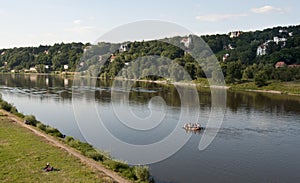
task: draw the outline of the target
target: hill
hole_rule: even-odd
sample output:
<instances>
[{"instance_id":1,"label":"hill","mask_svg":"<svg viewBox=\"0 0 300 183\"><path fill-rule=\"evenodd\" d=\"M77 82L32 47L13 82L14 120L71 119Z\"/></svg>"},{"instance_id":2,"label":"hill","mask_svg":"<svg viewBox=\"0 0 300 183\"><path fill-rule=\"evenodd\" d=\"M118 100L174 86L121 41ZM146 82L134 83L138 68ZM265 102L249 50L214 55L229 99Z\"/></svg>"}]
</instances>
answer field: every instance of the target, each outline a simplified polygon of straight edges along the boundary
<instances>
[{"instance_id":1,"label":"hill","mask_svg":"<svg viewBox=\"0 0 300 183\"><path fill-rule=\"evenodd\" d=\"M214 71L210 69L210 61L205 61L205 67L196 63L189 51L191 48L200 55L208 53L208 57L213 57L205 46L192 44L204 40L212 50L219 62L227 83L234 83L254 80L259 87L267 84L266 80L294 81L300 79L300 25L296 26L270 28L260 31L245 32L239 31L231 32L227 34L207 35L201 36L191 35L184 37L175 37L152 41L130 42L120 44L100 43L96 46L80 43L56 44L52 46L26 47L22 48L4 49L0 49L0 64L2 72L37 72L66 71L74 71L78 68L82 70L93 63L101 62L105 62L104 67L100 71L99 76L105 78L114 78L124 66L132 62L132 67L134 68L132 61L145 56L153 55L162 56L170 59L184 68L193 80L212 77ZM176 70L172 70L173 67L165 66L157 68L148 68L147 65L151 60L144 58L142 62L146 68L145 75L154 71L168 72L173 73L174 80L181 79L182 73ZM128 73L122 73L122 77L128 77L129 73L134 78L139 76L134 70L128 70ZM159 79L150 75L150 79Z\"/></svg>"}]
</instances>

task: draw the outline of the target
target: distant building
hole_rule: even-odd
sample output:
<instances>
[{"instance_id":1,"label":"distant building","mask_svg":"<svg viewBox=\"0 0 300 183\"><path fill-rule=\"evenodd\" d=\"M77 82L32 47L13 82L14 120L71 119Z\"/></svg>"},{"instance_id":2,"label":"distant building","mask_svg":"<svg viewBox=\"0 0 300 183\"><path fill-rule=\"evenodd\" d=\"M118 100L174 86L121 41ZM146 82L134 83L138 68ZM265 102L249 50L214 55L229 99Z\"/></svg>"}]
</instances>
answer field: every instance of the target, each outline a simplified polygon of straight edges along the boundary
<instances>
[{"instance_id":1,"label":"distant building","mask_svg":"<svg viewBox=\"0 0 300 183\"><path fill-rule=\"evenodd\" d=\"M223 62L224 62L229 58L230 54L226 53L227 54L223 55Z\"/></svg>"},{"instance_id":2,"label":"distant building","mask_svg":"<svg viewBox=\"0 0 300 183\"><path fill-rule=\"evenodd\" d=\"M300 67L300 64L292 64L287 66L290 68L297 67L297 68Z\"/></svg>"},{"instance_id":3,"label":"distant building","mask_svg":"<svg viewBox=\"0 0 300 183\"><path fill-rule=\"evenodd\" d=\"M69 66L67 65L65 65L63 66L64 70L68 70L69 68Z\"/></svg>"},{"instance_id":4,"label":"distant building","mask_svg":"<svg viewBox=\"0 0 300 183\"><path fill-rule=\"evenodd\" d=\"M84 48L83 51L86 52L87 50L93 48L90 46L88 46Z\"/></svg>"},{"instance_id":5,"label":"distant building","mask_svg":"<svg viewBox=\"0 0 300 183\"><path fill-rule=\"evenodd\" d=\"M121 44L119 50L119 52L123 52L128 51L128 45L126 44Z\"/></svg>"},{"instance_id":6,"label":"distant building","mask_svg":"<svg viewBox=\"0 0 300 183\"><path fill-rule=\"evenodd\" d=\"M229 37L231 38L235 38L240 36L242 32L240 31L233 31L229 33Z\"/></svg>"},{"instance_id":7,"label":"distant building","mask_svg":"<svg viewBox=\"0 0 300 183\"><path fill-rule=\"evenodd\" d=\"M48 52L50 51L46 50L43 52L47 55L50 53Z\"/></svg>"},{"instance_id":8,"label":"distant building","mask_svg":"<svg viewBox=\"0 0 300 183\"><path fill-rule=\"evenodd\" d=\"M37 69L34 67L30 67L29 70L29 72L37 72Z\"/></svg>"},{"instance_id":9,"label":"distant building","mask_svg":"<svg viewBox=\"0 0 300 183\"><path fill-rule=\"evenodd\" d=\"M113 62L115 60L116 56L112 54L110 58L110 62Z\"/></svg>"},{"instance_id":10,"label":"distant building","mask_svg":"<svg viewBox=\"0 0 300 183\"><path fill-rule=\"evenodd\" d=\"M276 44L279 44L279 42L285 42L288 40L285 38L274 37L273 40Z\"/></svg>"},{"instance_id":11,"label":"distant building","mask_svg":"<svg viewBox=\"0 0 300 183\"><path fill-rule=\"evenodd\" d=\"M183 43L186 48L190 48L189 47L192 42L192 40L190 36L182 39L181 39L180 43Z\"/></svg>"},{"instance_id":12,"label":"distant building","mask_svg":"<svg viewBox=\"0 0 300 183\"><path fill-rule=\"evenodd\" d=\"M5 51L0 54L2 55L6 54L5 53Z\"/></svg>"},{"instance_id":13,"label":"distant building","mask_svg":"<svg viewBox=\"0 0 300 183\"><path fill-rule=\"evenodd\" d=\"M261 56L266 55L267 48L267 44L265 43L263 44L259 46L258 46L256 54L257 56Z\"/></svg>"},{"instance_id":14,"label":"distant building","mask_svg":"<svg viewBox=\"0 0 300 183\"><path fill-rule=\"evenodd\" d=\"M280 61L275 64L275 68L278 68L286 66L285 62L284 61Z\"/></svg>"}]
</instances>

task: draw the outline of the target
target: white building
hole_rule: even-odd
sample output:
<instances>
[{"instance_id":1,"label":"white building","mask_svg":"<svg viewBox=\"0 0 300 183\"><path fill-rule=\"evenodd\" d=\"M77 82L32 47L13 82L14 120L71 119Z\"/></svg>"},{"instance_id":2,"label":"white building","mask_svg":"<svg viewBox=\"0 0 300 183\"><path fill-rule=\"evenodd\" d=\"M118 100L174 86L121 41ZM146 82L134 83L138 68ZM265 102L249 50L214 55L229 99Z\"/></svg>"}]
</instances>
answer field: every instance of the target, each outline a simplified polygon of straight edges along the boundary
<instances>
[{"instance_id":1,"label":"white building","mask_svg":"<svg viewBox=\"0 0 300 183\"><path fill-rule=\"evenodd\" d=\"M128 51L128 45L126 44L121 44L119 50L119 52L123 52Z\"/></svg>"},{"instance_id":2,"label":"white building","mask_svg":"<svg viewBox=\"0 0 300 183\"><path fill-rule=\"evenodd\" d=\"M68 68L68 65L65 65L63 66L64 70L68 70L69 66Z\"/></svg>"},{"instance_id":3,"label":"white building","mask_svg":"<svg viewBox=\"0 0 300 183\"><path fill-rule=\"evenodd\" d=\"M241 35L241 31L233 31L229 33L229 37L231 38L235 38L240 36Z\"/></svg>"},{"instance_id":4,"label":"white building","mask_svg":"<svg viewBox=\"0 0 300 183\"><path fill-rule=\"evenodd\" d=\"M259 46L258 46L256 54L257 56L261 56L266 55L267 48L267 44L263 44Z\"/></svg>"},{"instance_id":5,"label":"white building","mask_svg":"<svg viewBox=\"0 0 300 183\"><path fill-rule=\"evenodd\" d=\"M279 42L285 42L288 40L285 38L274 37L273 40L276 44L279 44Z\"/></svg>"},{"instance_id":6,"label":"white building","mask_svg":"<svg viewBox=\"0 0 300 183\"><path fill-rule=\"evenodd\" d=\"M186 38L184 38L179 42L182 43L183 43L186 48L190 48L189 47L192 41L191 37L190 36Z\"/></svg>"}]
</instances>

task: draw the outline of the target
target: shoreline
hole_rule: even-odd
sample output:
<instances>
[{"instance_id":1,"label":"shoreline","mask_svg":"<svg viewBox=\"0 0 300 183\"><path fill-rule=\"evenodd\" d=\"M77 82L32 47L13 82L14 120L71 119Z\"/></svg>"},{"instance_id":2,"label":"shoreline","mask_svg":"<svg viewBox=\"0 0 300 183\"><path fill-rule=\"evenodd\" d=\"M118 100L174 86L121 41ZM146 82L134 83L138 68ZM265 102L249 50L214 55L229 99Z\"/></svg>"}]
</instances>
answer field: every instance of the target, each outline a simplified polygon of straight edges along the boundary
<instances>
[{"instance_id":1,"label":"shoreline","mask_svg":"<svg viewBox=\"0 0 300 183\"><path fill-rule=\"evenodd\" d=\"M209 85L201 83L197 83L197 81L193 80L194 81L178 82L173 82L166 80L156 80L136 79L129 79L118 77L113 78L115 79L106 79L98 77L89 77L94 79L103 80L109 80L114 81L112 80L129 81L138 82L153 83L167 85L189 86L195 87L208 88L219 89L223 89L235 91L245 91L249 92L266 93L283 95L300 96L300 93L292 93L288 91L275 90L263 89L261 89L241 88L239 84L226 85L226 83L225 82L225 86L221 85ZM51 76L55 76L68 77L74 79L75 76L81 72L63 72L57 73L51 72L53 73L0 73L3 74L9 74L32 75ZM79 76L82 77L88 77L86 76ZM299 86L300 88L300 84L299 82Z\"/></svg>"},{"instance_id":2,"label":"shoreline","mask_svg":"<svg viewBox=\"0 0 300 183\"><path fill-rule=\"evenodd\" d=\"M85 165L89 167L94 171L98 171L102 172L106 175L113 179L114 181L127 183L132 183L131 181L124 178L119 175L118 173L106 168L106 167L98 162L92 159L85 156L78 151L60 141L54 137L41 131L30 125L28 125L24 124L22 119L19 117L11 113L4 110L5 109L0 109L1 113L7 116L7 119L11 120L11 121L16 123L21 127L33 132L33 134L43 139L45 142L54 147L62 150L66 152L79 160Z\"/></svg>"}]
</instances>

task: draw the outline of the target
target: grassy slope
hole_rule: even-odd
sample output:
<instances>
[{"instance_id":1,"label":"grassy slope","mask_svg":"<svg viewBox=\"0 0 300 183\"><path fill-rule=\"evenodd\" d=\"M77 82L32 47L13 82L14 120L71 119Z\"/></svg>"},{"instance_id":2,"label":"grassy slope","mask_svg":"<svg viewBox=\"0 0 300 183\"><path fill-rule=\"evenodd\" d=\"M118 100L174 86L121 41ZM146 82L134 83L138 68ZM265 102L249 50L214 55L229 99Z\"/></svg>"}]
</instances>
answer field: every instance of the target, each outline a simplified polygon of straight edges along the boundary
<instances>
[{"instance_id":1,"label":"grassy slope","mask_svg":"<svg viewBox=\"0 0 300 183\"><path fill-rule=\"evenodd\" d=\"M256 86L254 82L250 82L239 84L237 84L231 85L231 89L236 90L249 90L247 89L254 90L263 90L267 91L271 90L274 91L278 91L285 94L300 94L300 84L299 80L297 83L296 81L292 82L283 82L273 81L269 81L267 86L259 87Z\"/></svg>"},{"instance_id":2,"label":"grassy slope","mask_svg":"<svg viewBox=\"0 0 300 183\"><path fill-rule=\"evenodd\" d=\"M103 173L97 172L96 173L89 168L85 166L77 159L61 149L55 148L32 133L6 118L5 116L1 115L0 118L0 182L111 182L110 178L105 176ZM54 172L43 172L42 168L44 167L47 162L59 170Z\"/></svg>"}]
</instances>

